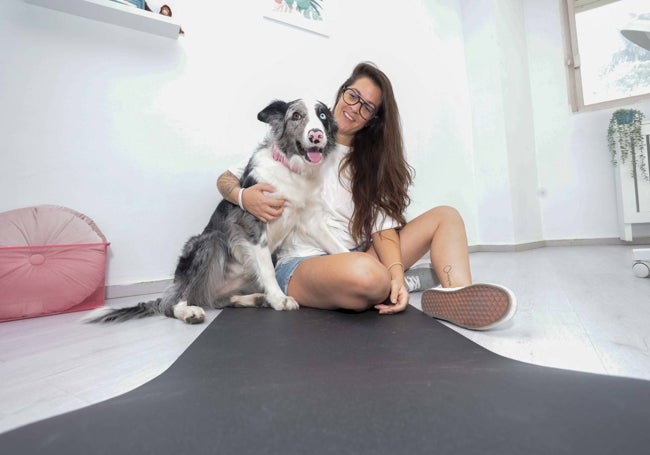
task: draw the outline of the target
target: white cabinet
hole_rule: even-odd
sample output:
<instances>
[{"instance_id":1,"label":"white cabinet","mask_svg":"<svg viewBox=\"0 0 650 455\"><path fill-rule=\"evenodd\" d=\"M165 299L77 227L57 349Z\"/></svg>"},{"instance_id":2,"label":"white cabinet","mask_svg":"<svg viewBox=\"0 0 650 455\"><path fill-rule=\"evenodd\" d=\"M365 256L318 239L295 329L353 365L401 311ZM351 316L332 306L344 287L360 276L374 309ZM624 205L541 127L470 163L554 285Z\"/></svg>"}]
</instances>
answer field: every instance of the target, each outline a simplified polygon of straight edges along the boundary
<instances>
[{"instance_id":1,"label":"white cabinet","mask_svg":"<svg viewBox=\"0 0 650 455\"><path fill-rule=\"evenodd\" d=\"M640 175L633 176L633 170L632 159L629 157L625 163L619 163L615 168L620 239L627 241L633 241L633 233L632 226L635 224L650 223L650 182ZM635 144L635 149L642 146L644 150L643 158L645 161L646 169L650 169L648 161L648 155L647 151L650 146L650 123L643 123L642 130L645 139L643 144Z\"/></svg>"}]
</instances>

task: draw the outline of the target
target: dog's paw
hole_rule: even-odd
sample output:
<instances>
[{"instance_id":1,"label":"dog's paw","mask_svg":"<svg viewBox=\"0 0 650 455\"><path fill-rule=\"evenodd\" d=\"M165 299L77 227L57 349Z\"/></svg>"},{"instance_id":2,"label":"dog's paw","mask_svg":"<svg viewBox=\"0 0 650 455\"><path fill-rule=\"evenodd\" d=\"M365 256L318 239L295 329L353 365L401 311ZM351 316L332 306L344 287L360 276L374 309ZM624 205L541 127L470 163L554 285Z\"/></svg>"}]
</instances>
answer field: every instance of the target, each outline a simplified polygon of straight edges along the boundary
<instances>
[{"instance_id":1,"label":"dog's paw","mask_svg":"<svg viewBox=\"0 0 650 455\"><path fill-rule=\"evenodd\" d=\"M294 298L287 296L283 304L284 308L282 309L287 310L295 310L299 309L299 305L297 301Z\"/></svg>"},{"instance_id":2,"label":"dog's paw","mask_svg":"<svg viewBox=\"0 0 650 455\"><path fill-rule=\"evenodd\" d=\"M235 295L230 297L230 305L234 307L257 307L268 306L266 300L265 295L260 293L244 295Z\"/></svg>"},{"instance_id":3,"label":"dog's paw","mask_svg":"<svg viewBox=\"0 0 650 455\"><path fill-rule=\"evenodd\" d=\"M174 317L183 321L189 324L196 324L204 322L205 318L205 312L202 307L188 305L183 301L175 305L173 311Z\"/></svg>"},{"instance_id":4,"label":"dog's paw","mask_svg":"<svg viewBox=\"0 0 650 455\"><path fill-rule=\"evenodd\" d=\"M266 298L272 308L279 311L288 310L296 310L300 307L296 300L288 296L284 295L278 298Z\"/></svg>"}]
</instances>

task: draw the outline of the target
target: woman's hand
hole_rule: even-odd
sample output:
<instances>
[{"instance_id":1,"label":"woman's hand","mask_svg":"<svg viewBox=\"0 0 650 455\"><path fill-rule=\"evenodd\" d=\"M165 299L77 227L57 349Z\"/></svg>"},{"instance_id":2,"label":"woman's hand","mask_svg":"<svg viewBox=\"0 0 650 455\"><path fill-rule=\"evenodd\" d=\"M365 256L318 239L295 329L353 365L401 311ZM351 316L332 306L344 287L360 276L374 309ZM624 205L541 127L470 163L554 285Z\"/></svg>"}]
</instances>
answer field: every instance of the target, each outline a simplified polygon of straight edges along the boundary
<instances>
[{"instance_id":1,"label":"woman's hand","mask_svg":"<svg viewBox=\"0 0 650 455\"><path fill-rule=\"evenodd\" d=\"M389 299L389 303L386 303L375 305L375 309L379 310L379 314L393 314L401 312L405 310L408 304L409 296L404 280L394 279L391 282L391 291Z\"/></svg>"},{"instance_id":2,"label":"woman's hand","mask_svg":"<svg viewBox=\"0 0 650 455\"><path fill-rule=\"evenodd\" d=\"M278 218L282 214L285 204L285 200L274 196L275 189L272 185L260 183L247 188L240 193L241 190L239 178L229 171L226 171L219 176L217 183L217 187L219 192L223 198L234 204L240 204L240 198L244 209L263 222L268 222Z\"/></svg>"},{"instance_id":3,"label":"woman's hand","mask_svg":"<svg viewBox=\"0 0 650 455\"><path fill-rule=\"evenodd\" d=\"M285 200L273 197L273 193L275 192L275 188L271 185L263 183L259 183L245 189L242 194L242 204L244 209L263 222L268 222L276 219L281 216L285 205Z\"/></svg>"}]
</instances>

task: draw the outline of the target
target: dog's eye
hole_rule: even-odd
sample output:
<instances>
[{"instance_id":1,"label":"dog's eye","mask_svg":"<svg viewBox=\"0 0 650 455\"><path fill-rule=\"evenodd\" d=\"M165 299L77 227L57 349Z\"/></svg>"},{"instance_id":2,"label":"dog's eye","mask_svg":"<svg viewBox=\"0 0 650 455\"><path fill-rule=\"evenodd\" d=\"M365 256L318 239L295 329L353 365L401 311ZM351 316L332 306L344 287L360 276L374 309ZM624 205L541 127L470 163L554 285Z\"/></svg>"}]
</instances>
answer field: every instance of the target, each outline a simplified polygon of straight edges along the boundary
<instances>
[{"instance_id":1,"label":"dog's eye","mask_svg":"<svg viewBox=\"0 0 650 455\"><path fill-rule=\"evenodd\" d=\"M292 120L300 120L304 117L298 112L294 112L292 116Z\"/></svg>"},{"instance_id":2,"label":"dog's eye","mask_svg":"<svg viewBox=\"0 0 650 455\"><path fill-rule=\"evenodd\" d=\"M325 113L320 113L319 118L322 120L326 120L327 117Z\"/></svg>"}]
</instances>

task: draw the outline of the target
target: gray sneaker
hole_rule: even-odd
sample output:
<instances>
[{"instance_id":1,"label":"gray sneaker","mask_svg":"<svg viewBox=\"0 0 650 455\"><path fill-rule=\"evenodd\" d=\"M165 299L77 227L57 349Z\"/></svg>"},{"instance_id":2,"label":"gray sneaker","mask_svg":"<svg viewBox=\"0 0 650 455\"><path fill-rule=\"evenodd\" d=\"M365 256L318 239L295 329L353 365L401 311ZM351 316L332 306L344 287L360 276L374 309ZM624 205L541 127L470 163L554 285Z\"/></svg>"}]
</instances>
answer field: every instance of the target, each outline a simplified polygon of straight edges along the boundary
<instances>
[{"instance_id":1,"label":"gray sneaker","mask_svg":"<svg viewBox=\"0 0 650 455\"><path fill-rule=\"evenodd\" d=\"M431 264L426 264L414 267L413 267L405 271L404 276L407 289L409 293L423 291L440 285L440 282L434 271L431 267Z\"/></svg>"}]
</instances>

